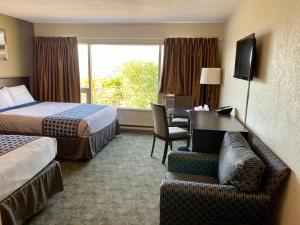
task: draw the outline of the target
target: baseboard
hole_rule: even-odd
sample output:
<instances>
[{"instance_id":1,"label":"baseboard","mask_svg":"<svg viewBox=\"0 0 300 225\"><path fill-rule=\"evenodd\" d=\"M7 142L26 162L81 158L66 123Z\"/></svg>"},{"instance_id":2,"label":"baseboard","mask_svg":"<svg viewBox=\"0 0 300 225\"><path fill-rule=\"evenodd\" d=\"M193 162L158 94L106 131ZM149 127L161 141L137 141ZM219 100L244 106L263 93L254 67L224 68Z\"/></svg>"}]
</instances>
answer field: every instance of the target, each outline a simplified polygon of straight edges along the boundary
<instances>
[{"instance_id":1,"label":"baseboard","mask_svg":"<svg viewBox=\"0 0 300 225\"><path fill-rule=\"evenodd\" d=\"M144 131L153 132L153 130L154 128L150 126L146 126L132 125L120 124L120 130L138 131Z\"/></svg>"}]
</instances>

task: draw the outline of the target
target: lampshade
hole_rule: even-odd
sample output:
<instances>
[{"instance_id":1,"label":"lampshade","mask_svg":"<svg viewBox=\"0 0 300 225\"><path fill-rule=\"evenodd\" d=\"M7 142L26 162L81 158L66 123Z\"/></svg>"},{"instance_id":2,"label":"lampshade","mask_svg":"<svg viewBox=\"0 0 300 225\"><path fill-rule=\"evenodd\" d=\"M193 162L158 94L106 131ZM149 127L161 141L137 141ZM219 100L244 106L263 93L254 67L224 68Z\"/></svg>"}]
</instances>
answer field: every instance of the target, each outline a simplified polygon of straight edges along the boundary
<instances>
[{"instance_id":1,"label":"lampshade","mask_svg":"<svg viewBox=\"0 0 300 225\"><path fill-rule=\"evenodd\" d=\"M204 84L217 85L221 83L221 68L202 68L200 82L200 84Z\"/></svg>"}]
</instances>

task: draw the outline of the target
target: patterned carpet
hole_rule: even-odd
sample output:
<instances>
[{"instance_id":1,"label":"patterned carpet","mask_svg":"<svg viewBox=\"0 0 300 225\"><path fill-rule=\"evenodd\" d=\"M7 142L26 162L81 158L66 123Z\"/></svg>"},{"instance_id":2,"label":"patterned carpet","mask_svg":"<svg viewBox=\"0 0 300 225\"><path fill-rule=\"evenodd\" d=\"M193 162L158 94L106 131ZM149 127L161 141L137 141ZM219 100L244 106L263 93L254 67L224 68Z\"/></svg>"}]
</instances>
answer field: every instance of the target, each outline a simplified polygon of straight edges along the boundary
<instances>
[{"instance_id":1,"label":"patterned carpet","mask_svg":"<svg viewBox=\"0 0 300 225\"><path fill-rule=\"evenodd\" d=\"M163 141L157 141L153 159L150 157L150 153L152 142L152 135L137 133L121 133L110 143L93 159L87 162L82 162L62 161L61 163L64 179L65 191L54 196L48 203L47 207L39 214L30 220L26 225L144 225L159 225L159 192L160 184L165 174L166 167L161 164L163 149ZM182 143L175 144L174 148Z\"/></svg>"}]
</instances>

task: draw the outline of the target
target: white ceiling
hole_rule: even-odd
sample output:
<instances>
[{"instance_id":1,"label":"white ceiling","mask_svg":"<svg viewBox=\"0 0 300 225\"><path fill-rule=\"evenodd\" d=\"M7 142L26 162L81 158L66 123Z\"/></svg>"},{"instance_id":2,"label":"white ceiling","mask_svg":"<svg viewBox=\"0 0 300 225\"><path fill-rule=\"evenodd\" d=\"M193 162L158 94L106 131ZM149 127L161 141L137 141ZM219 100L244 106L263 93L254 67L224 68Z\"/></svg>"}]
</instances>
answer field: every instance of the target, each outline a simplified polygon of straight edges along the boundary
<instances>
[{"instance_id":1,"label":"white ceiling","mask_svg":"<svg viewBox=\"0 0 300 225\"><path fill-rule=\"evenodd\" d=\"M232 11L239 0L0 0L0 13L4 14L36 23L123 23L141 23L196 22L223 22Z\"/></svg>"}]
</instances>

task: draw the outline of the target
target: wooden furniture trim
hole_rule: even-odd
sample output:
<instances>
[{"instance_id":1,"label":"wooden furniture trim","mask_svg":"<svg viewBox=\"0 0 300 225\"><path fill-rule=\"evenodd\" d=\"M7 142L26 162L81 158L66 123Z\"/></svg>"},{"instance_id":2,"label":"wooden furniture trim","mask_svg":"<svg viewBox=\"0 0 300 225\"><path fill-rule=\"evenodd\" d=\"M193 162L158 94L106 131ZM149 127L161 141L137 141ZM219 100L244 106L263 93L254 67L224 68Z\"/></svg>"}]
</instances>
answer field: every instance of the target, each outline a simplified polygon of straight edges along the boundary
<instances>
[{"instance_id":1,"label":"wooden furniture trim","mask_svg":"<svg viewBox=\"0 0 300 225\"><path fill-rule=\"evenodd\" d=\"M5 87L11 87L21 85L25 85L30 92L30 77L26 76L24 77L13 77L5 78L7 77L1 78L0 79L0 88Z\"/></svg>"}]
</instances>

